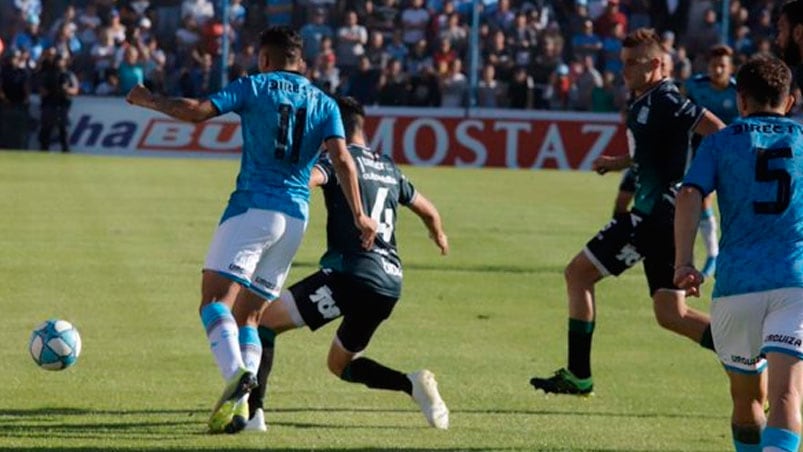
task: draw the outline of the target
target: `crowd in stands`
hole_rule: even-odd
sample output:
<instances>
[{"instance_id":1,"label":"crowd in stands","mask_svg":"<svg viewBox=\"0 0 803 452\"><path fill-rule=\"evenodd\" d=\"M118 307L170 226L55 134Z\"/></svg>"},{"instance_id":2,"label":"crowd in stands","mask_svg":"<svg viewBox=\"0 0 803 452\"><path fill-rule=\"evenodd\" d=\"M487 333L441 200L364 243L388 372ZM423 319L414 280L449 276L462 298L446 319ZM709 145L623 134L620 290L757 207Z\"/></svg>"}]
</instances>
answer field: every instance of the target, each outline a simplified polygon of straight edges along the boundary
<instances>
[{"instance_id":1,"label":"crowd in stands","mask_svg":"<svg viewBox=\"0 0 803 452\"><path fill-rule=\"evenodd\" d=\"M466 107L469 101L469 73L472 0L229 0L229 27L223 27L220 0L0 0L1 101L7 101L17 87L37 93L39 71L53 58L64 58L78 79L80 94L122 95L139 82L163 94L198 97L220 89L223 33L227 33L231 44L226 75L229 80L256 70L256 37L268 25L290 25L300 30L308 77L326 91L352 95L367 105ZM595 111L620 111L626 97L618 57L623 37L634 27L651 26L660 32L675 63L674 77L681 81L704 69L707 48L722 41L718 2L707 0L481 0L477 107ZM770 52L780 0L730 0L728 43L734 50L737 64L757 52Z\"/></svg>"}]
</instances>

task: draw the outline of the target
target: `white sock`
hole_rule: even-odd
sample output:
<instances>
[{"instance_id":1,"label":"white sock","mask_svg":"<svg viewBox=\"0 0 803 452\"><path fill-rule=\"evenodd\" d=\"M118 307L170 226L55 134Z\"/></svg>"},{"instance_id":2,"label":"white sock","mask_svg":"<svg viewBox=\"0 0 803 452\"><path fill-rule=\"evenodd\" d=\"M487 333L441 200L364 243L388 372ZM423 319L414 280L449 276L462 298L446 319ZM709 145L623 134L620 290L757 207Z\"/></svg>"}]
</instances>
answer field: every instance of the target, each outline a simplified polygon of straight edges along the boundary
<instances>
[{"instance_id":1,"label":"white sock","mask_svg":"<svg viewBox=\"0 0 803 452\"><path fill-rule=\"evenodd\" d=\"M258 372L262 354L262 347L257 328L249 325L246 325L239 328L239 345L242 358L245 368L256 375Z\"/></svg>"},{"instance_id":2,"label":"white sock","mask_svg":"<svg viewBox=\"0 0 803 452\"><path fill-rule=\"evenodd\" d=\"M708 256L717 257L719 250L718 245L717 232L718 228L716 218L712 213L706 217L705 213L700 219L699 228Z\"/></svg>"},{"instance_id":3,"label":"white sock","mask_svg":"<svg viewBox=\"0 0 803 452\"><path fill-rule=\"evenodd\" d=\"M204 307L201 312L202 319L210 345L210 347L222 376L227 382L244 365L240 350L238 335L238 328L235 320L229 309L225 304L218 302L213 302Z\"/></svg>"}]
</instances>

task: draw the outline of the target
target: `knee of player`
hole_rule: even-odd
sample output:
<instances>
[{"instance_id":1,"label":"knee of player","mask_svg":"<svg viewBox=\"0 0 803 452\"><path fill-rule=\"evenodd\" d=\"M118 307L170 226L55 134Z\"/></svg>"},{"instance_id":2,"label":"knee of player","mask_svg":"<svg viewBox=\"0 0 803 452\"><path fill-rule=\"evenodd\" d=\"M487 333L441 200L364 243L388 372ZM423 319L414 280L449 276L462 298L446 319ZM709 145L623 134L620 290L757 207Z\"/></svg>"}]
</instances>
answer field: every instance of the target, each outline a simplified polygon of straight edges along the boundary
<instances>
[{"instance_id":1,"label":"knee of player","mask_svg":"<svg viewBox=\"0 0 803 452\"><path fill-rule=\"evenodd\" d=\"M327 366L330 372L335 376L339 378L343 378L343 373L346 367L347 363L341 360L337 359L330 354L327 359Z\"/></svg>"},{"instance_id":2,"label":"knee of player","mask_svg":"<svg viewBox=\"0 0 803 452\"><path fill-rule=\"evenodd\" d=\"M567 283L584 283L589 284L594 283L597 278L597 272L592 263L588 261L584 254L580 253L574 257L564 269L564 277Z\"/></svg>"}]
</instances>

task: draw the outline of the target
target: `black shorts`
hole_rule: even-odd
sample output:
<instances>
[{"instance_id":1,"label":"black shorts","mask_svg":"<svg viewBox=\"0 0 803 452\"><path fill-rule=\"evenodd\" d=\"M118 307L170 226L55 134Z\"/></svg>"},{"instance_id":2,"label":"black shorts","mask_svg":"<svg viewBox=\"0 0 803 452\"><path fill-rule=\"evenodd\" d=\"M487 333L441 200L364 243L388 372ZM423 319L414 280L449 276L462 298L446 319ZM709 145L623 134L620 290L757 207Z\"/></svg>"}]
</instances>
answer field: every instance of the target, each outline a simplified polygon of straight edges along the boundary
<instances>
[{"instance_id":1,"label":"black shorts","mask_svg":"<svg viewBox=\"0 0 803 452\"><path fill-rule=\"evenodd\" d=\"M592 239L586 245L586 254L603 275L619 275L642 260L651 296L659 289L680 290L673 284L674 270L674 256L675 252L674 241L673 222L666 216L659 218L643 215L635 210L615 217Z\"/></svg>"},{"instance_id":2,"label":"black shorts","mask_svg":"<svg viewBox=\"0 0 803 452\"><path fill-rule=\"evenodd\" d=\"M353 353L361 352L366 348L372 336L380 324L389 317L398 299L376 293L374 290L347 275L326 269L322 269L290 287L298 311L308 327L313 331L342 316L343 320L337 331L337 336L344 348Z\"/></svg>"}]
</instances>

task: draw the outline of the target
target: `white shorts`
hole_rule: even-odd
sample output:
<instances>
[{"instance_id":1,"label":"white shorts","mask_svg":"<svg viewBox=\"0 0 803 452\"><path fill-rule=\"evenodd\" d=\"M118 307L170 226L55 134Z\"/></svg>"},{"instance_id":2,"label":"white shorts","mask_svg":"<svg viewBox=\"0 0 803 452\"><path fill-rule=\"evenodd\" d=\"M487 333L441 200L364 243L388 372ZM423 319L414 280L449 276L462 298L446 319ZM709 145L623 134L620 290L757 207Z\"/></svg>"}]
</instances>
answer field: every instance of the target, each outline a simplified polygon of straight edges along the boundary
<instances>
[{"instance_id":1,"label":"white shorts","mask_svg":"<svg viewBox=\"0 0 803 452\"><path fill-rule=\"evenodd\" d=\"M761 373L766 366L765 354L773 352L782 353L803 359L803 288L783 288L774 290L714 298L711 309L711 328L717 354L727 370L743 373Z\"/></svg>"},{"instance_id":2,"label":"white shorts","mask_svg":"<svg viewBox=\"0 0 803 452\"><path fill-rule=\"evenodd\" d=\"M229 218L219 225L215 233L205 260L204 269L214 271L230 278L269 300L277 298L286 279L293 259L301 243L306 226L305 221L274 211L251 208L244 213Z\"/></svg>"}]
</instances>

